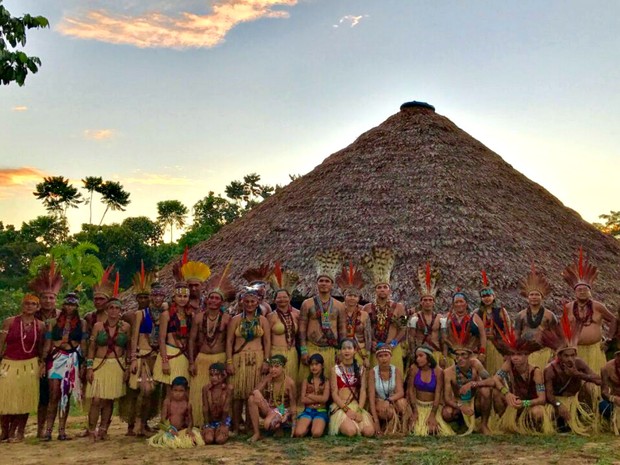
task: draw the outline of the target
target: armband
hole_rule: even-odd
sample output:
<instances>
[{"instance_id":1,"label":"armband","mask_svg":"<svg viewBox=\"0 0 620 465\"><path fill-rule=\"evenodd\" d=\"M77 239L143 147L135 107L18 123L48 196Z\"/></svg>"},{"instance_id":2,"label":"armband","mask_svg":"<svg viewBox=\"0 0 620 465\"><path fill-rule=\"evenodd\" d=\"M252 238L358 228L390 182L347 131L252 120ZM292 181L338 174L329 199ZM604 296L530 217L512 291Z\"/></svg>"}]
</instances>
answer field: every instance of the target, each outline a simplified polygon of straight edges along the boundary
<instances>
[{"instance_id":1,"label":"armband","mask_svg":"<svg viewBox=\"0 0 620 465\"><path fill-rule=\"evenodd\" d=\"M538 392L544 392L546 391L545 384L543 383L536 383L535 388L537 393Z\"/></svg>"},{"instance_id":2,"label":"armband","mask_svg":"<svg viewBox=\"0 0 620 465\"><path fill-rule=\"evenodd\" d=\"M231 416L227 416L224 422L224 425L230 428L232 424Z\"/></svg>"},{"instance_id":3,"label":"armband","mask_svg":"<svg viewBox=\"0 0 620 465\"><path fill-rule=\"evenodd\" d=\"M232 358L231 359L227 359L226 362L226 364L231 365L233 365L234 362Z\"/></svg>"},{"instance_id":4,"label":"armband","mask_svg":"<svg viewBox=\"0 0 620 465\"><path fill-rule=\"evenodd\" d=\"M302 356L304 355L308 355L308 350L306 346L301 346L300 348L300 352Z\"/></svg>"},{"instance_id":5,"label":"armband","mask_svg":"<svg viewBox=\"0 0 620 465\"><path fill-rule=\"evenodd\" d=\"M504 386L500 389L501 394L505 396L506 395L510 392L509 391L508 387Z\"/></svg>"},{"instance_id":6,"label":"armband","mask_svg":"<svg viewBox=\"0 0 620 465\"><path fill-rule=\"evenodd\" d=\"M524 408L529 408L531 405L531 400L524 400L523 399L522 404Z\"/></svg>"},{"instance_id":7,"label":"armband","mask_svg":"<svg viewBox=\"0 0 620 465\"><path fill-rule=\"evenodd\" d=\"M93 368L94 362L94 360L92 359L87 359L86 364L87 368Z\"/></svg>"},{"instance_id":8,"label":"armband","mask_svg":"<svg viewBox=\"0 0 620 465\"><path fill-rule=\"evenodd\" d=\"M508 378L506 370L500 369L496 372L496 375L504 379L506 379Z\"/></svg>"},{"instance_id":9,"label":"armband","mask_svg":"<svg viewBox=\"0 0 620 465\"><path fill-rule=\"evenodd\" d=\"M170 433L175 432L175 433L178 432L178 429L172 425L169 425L167 431L168 432Z\"/></svg>"}]
</instances>

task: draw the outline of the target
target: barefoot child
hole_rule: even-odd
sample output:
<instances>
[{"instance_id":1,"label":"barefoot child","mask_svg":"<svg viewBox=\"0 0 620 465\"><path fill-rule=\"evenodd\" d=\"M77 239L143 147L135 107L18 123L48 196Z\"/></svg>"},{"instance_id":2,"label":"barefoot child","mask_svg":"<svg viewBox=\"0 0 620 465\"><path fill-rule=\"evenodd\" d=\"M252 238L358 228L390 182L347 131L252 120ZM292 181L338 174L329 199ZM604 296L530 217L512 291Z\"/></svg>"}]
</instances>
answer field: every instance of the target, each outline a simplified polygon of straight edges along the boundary
<instances>
[{"instance_id":1,"label":"barefoot child","mask_svg":"<svg viewBox=\"0 0 620 465\"><path fill-rule=\"evenodd\" d=\"M197 445L204 445L199 430L193 427L193 420L191 406L189 402L189 384L186 378L181 376L174 378L171 385L169 394L164 401L161 414L162 424L159 432L148 440L148 444L155 447L176 448L191 448Z\"/></svg>"},{"instance_id":2,"label":"barefoot child","mask_svg":"<svg viewBox=\"0 0 620 465\"><path fill-rule=\"evenodd\" d=\"M227 383L227 373L224 363L212 363L209 368L210 383L203 387L202 392L203 416L205 420L205 424L202 431L202 436L206 444L224 444L229 439L229 430L231 426L231 409L233 393L233 386Z\"/></svg>"},{"instance_id":3,"label":"barefoot child","mask_svg":"<svg viewBox=\"0 0 620 465\"><path fill-rule=\"evenodd\" d=\"M329 418L326 405L330 397L330 386L324 374L324 360L321 354L315 353L309 357L309 366L310 374L307 379L303 380L301 388L301 402L305 405L305 409L297 418L297 424L294 433L295 437L305 437L310 430L313 438L322 437Z\"/></svg>"},{"instance_id":4,"label":"barefoot child","mask_svg":"<svg viewBox=\"0 0 620 465\"><path fill-rule=\"evenodd\" d=\"M264 377L255 389L248 400L249 411L254 435L248 440L252 443L261 439L259 424L260 418L264 418L264 428L269 431L273 431L275 436L282 436L282 426L294 420L296 411L296 394L295 381L287 375L284 370L287 360L285 356L277 354L269 359L269 374ZM293 422L293 432L295 427Z\"/></svg>"}]
</instances>

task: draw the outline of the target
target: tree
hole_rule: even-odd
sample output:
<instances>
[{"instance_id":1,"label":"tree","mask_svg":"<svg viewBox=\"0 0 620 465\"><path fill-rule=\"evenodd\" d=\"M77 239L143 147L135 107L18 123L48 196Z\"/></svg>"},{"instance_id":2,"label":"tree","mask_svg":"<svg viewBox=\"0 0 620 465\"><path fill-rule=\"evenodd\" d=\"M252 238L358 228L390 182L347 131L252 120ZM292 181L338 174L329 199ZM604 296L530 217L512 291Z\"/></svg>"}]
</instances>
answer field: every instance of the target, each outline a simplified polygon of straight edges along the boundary
<instances>
[{"instance_id":1,"label":"tree","mask_svg":"<svg viewBox=\"0 0 620 465\"><path fill-rule=\"evenodd\" d=\"M69 183L69 180L61 176L53 176L49 177L44 177L44 181L36 185L36 189L33 195L43 202L44 207L53 215L62 216L66 217L66 212L69 207L76 208L82 201L81 195L75 187Z\"/></svg>"},{"instance_id":2,"label":"tree","mask_svg":"<svg viewBox=\"0 0 620 465\"><path fill-rule=\"evenodd\" d=\"M84 201L84 203L89 205L90 210L89 219L89 224L92 224L92 201L94 192L99 192L100 187L103 183L103 179L100 177L86 177L81 180L83 184L84 189L89 192L89 199Z\"/></svg>"},{"instance_id":3,"label":"tree","mask_svg":"<svg viewBox=\"0 0 620 465\"><path fill-rule=\"evenodd\" d=\"M46 252L47 248L43 242L39 241L35 238L29 238L16 229L13 225L4 226L0 221L0 289L18 289L23 288L27 285L28 279L28 270L33 258Z\"/></svg>"},{"instance_id":4,"label":"tree","mask_svg":"<svg viewBox=\"0 0 620 465\"><path fill-rule=\"evenodd\" d=\"M151 247L155 247L162 242L163 230L162 226L156 222L145 216L140 216L138 217L131 217L127 218L122 222L121 226L128 229L137 235L143 243Z\"/></svg>"},{"instance_id":5,"label":"tree","mask_svg":"<svg viewBox=\"0 0 620 465\"><path fill-rule=\"evenodd\" d=\"M130 198L130 193L124 190L122 186L119 182L111 181L105 181L100 187L98 192L102 195L102 202L107 206L98 225L101 225L106 214L109 209L116 211L125 211L125 207L130 203L129 196Z\"/></svg>"},{"instance_id":6,"label":"tree","mask_svg":"<svg viewBox=\"0 0 620 465\"><path fill-rule=\"evenodd\" d=\"M171 244L173 241L173 231L174 227L181 228L185 226L188 210L186 206L177 200L169 200L165 201L161 201L157 203L158 221L164 228L169 225L171 234Z\"/></svg>"},{"instance_id":7,"label":"tree","mask_svg":"<svg viewBox=\"0 0 620 465\"><path fill-rule=\"evenodd\" d=\"M208 195L196 203L193 207L193 225L210 225L216 232L222 226L230 223L240 216L241 213L240 208L236 203L232 203L219 195L215 195L211 190Z\"/></svg>"},{"instance_id":8,"label":"tree","mask_svg":"<svg viewBox=\"0 0 620 465\"><path fill-rule=\"evenodd\" d=\"M601 231L614 237L620 239L620 211L610 211L610 214L605 214L599 215L599 218L605 220L605 224L597 223L593 223L594 226Z\"/></svg>"},{"instance_id":9,"label":"tree","mask_svg":"<svg viewBox=\"0 0 620 465\"><path fill-rule=\"evenodd\" d=\"M27 14L22 17L12 17L8 10L2 4L2 0L0 0L0 84L7 85L15 81L19 86L23 86L28 73L36 73L41 65L41 60L37 57L30 57L20 50L15 49L19 46L24 47L26 44L26 30L37 28L42 28L49 27L49 22L44 16L32 16ZM10 46L15 51L10 51L7 42Z\"/></svg>"},{"instance_id":10,"label":"tree","mask_svg":"<svg viewBox=\"0 0 620 465\"><path fill-rule=\"evenodd\" d=\"M69 234L69 230L66 218L53 216L39 216L32 220L23 223L20 232L24 240L28 242L39 242L48 247L56 245L67 240Z\"/></svg>"},{"instance_id":11,"label":"tree","mask_svg":"<svg viewBox=\"0 0 620 465\"><path fill-rule=\"evenodd\" d=\"M262 201L273 194L275 190L272 186L258 184L261 176L255 173L251 173L243 177L243 181L232 181L225 189L226 195L245 211L249 210Z\"/></svg>"}]
</instances>

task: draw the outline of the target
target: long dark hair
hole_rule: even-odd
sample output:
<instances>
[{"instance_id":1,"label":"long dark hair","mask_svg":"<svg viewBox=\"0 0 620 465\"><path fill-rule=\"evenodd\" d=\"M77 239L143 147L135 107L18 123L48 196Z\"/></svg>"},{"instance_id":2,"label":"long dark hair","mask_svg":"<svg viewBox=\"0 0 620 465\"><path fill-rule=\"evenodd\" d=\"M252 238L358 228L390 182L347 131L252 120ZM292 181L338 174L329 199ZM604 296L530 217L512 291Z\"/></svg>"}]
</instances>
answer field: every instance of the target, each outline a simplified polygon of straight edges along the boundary
<instances>
[{"instance_id":1,"label":"long dark hair","mask_svg":"<svg viewBox=\"0 0 620 465\"><path fill-rule=\"evenodd\" d=\"M325 384L326 378L324 372L324 359L321 354L317 353L315 353L310 356L308 360L308 365L309 365L313 362L315 362L321 364L321 371L320 375L321 385ZM313 378L313 374L311 373L310 373L307 379L307 383L311 383Z\"/></svg>"},{"instance_id":2,"label":"long dark hair","mask_svg":"<svg viewBox=\"0 0 620 465\"><path fill-rule=\"evenodd\" d=\"M355 357L353 357L353 362L354 374L356 381L356 385L362 386L361 385L361 378L360 367ZM357 341L353 339L349 338L344 338L340 343L340 349L343 349L342 348L345 343L349 343L355 348L357 345Z\"/></svg>"}]
</instances>

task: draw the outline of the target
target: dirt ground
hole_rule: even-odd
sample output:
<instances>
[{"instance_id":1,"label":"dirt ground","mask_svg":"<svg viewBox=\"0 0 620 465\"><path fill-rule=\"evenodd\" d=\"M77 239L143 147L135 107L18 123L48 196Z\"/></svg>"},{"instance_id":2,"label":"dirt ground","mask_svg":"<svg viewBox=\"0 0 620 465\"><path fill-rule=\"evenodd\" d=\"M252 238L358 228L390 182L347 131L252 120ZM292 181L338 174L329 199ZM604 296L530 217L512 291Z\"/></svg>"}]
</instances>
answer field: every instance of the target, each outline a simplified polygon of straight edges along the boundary
<instances>
[{"instance_id":1,"label":"dirt ground","mask_svg":"<svg viewBox=\"0 0 620 465\"><path fill-rule=\"evenodd\" d=\"M500 436L484 437L479 435L442 439L413 437L372 439L328 437L317 440L283 438L279 439L267 438L256 444L247 444L245 436L234 438L224 446L209 446L186 450L166 450L149 447L144 439L125 437L125 425L115 418L111 426L109 440L93 444L87 439L76 439L65 442L54 440L48 444L35 439L32 425L28 428L26 441L21 444L0 444L0 463L13 465L50 464L115 464L200 464L223 465L231 464L264 465L296 464L333 465L359 463L395 465L415 464L428 465L483 464L550 464L573 465L598 464L602 465L620 463L620 439L608 434L588 438L571 435L559 435L551 437ZM71 418L69 432L73 435L85 428L83 420Z\"/></svg>"}]
</instances>

